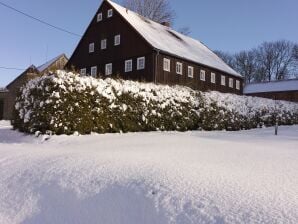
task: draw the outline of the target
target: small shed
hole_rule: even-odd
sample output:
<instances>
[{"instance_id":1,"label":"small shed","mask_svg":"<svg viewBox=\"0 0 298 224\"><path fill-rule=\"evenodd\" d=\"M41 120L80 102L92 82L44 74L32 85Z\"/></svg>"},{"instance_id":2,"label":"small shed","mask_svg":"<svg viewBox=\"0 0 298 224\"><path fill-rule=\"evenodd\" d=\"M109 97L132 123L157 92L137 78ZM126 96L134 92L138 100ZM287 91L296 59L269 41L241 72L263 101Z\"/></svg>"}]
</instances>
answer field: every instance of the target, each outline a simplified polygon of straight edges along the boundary
<instances>
[{"instance_id":1,"label":"small shed","mask_svg":"<svg viewBox=\"0 0 298 224\"><path fill-rule=\"evenodd\" d=\"M290 80L274 81L270 82L266 82L249 84L244 87L244 94L250 96L254 96L266 98L279 100L283 100L295 102L298 102L298 79L292 79Z\"/></svg>"}]
</instances>

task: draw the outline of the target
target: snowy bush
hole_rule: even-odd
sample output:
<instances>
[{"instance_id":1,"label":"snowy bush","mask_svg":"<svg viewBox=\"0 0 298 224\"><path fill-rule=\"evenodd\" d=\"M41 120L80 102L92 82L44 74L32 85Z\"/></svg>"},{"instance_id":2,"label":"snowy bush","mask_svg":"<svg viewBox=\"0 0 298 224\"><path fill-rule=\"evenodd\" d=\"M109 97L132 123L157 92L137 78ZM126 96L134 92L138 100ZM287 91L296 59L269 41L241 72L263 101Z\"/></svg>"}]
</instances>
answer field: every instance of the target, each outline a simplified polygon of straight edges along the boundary
<instances>
[{"instance_id":1,"label":"snowy bush","mask_svg":"<svg viewBox=\"0 0 298 224\"><path fill-rule=\"evenodd\" d=\"M174 87L129 81L109 79L95 79L91 77L81 77L76 74L58 70L57 73L31 80L22 88L16 104L13 126L23 132L34 133L38 131L42 133L65 134L88 134L92 132L103 133L150 131L162 130L160 131L173 130L181 131L202 129L207 130L236 130L253 128L263 125L274 125L276 116L281 124L298 124L298 104L282 101L275 102L271 100L213 92L203 93L179 86Z\"/></svg>"}]
</instances>

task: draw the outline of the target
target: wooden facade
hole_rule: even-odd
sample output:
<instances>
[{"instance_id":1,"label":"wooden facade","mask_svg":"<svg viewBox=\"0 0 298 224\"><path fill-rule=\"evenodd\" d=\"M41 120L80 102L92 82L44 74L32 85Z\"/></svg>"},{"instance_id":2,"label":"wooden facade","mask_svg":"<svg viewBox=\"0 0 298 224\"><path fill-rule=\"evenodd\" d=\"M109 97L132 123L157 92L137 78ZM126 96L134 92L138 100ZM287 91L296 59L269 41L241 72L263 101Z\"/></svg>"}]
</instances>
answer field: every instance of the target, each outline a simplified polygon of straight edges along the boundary
<instances>
[{"instance_id":1,"label":"wooden facade","mask_svg":"<svg viewBox=\"0 0 298 224\"><path fill-rule=\"evenodd\" d=\"M296 102L298 103L298 90L296 91L286 91L278 92L254 93L247 94L245 95L252 96L266 98L270 99L279 100L283 100L287 101Z\"/></svg>"},{"instance_id":2,"label":"wooden facade","mask_svg":"<svg viewBox=\"0 0 298 224\"><path fill-rule=\"evenodd\" d=\"M212 90L238 94L242 94L243 88L243 77L233 75L213 67L201 64L192 60L186 59L181 55L176 55L154 48L115 8L108 0L103 2L87 29L66 66L69 69L74 69L79 72L83 69L87 75L91 75L91 68L96 66L96 76L106 77L106 64L112 64L112 76L132 80L152 82L171 85L183 85L203 91ZM137 59L141 57L145 57L145 69L137 69ZM125 60L132 60L132 71L125 72ZM163 64L164 58L170 59L170 70L165 72ZM188 66L192 66L194 70L193 78L188 77ZM176 69L177 62L182 64L182 74L177 74ZM205 71L205 81L199 79L201 70ZM120 35L120 44L116 46L114 42L117 35ZM102 40L106 40L107 45L106 49L101 49ZM211 72L215 74L216 78L215 83L211 83ZM89 52L89 48L90 44L94 44L94 52ZM113 9L113 15L108 18L108 11ZM222 85L221 80L222 75L225 77L225 85ZM233 84L231 88L229 85L229 79L232 79ZM97 20L100 13L102 16L100 21Z\"/></svg>"}]
</instances>

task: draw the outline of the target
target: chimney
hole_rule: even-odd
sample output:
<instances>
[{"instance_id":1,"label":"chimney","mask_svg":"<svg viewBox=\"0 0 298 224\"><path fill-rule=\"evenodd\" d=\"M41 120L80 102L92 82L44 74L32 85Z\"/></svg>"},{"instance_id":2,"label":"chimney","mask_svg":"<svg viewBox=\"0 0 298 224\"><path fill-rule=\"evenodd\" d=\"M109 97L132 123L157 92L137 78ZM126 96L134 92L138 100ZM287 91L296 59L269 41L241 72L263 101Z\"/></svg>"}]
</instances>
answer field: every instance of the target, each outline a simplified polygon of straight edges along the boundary
<instances>
[{"instance_id":1,"label":"chimney","mask_svg":"<svg viewBox=\"0 0 298 224\"><path fill-rule=\"evenodd\" d=\"M168 27L170 27L170 22L162 22L161 25Z\"/></svg>"}]
</instances>

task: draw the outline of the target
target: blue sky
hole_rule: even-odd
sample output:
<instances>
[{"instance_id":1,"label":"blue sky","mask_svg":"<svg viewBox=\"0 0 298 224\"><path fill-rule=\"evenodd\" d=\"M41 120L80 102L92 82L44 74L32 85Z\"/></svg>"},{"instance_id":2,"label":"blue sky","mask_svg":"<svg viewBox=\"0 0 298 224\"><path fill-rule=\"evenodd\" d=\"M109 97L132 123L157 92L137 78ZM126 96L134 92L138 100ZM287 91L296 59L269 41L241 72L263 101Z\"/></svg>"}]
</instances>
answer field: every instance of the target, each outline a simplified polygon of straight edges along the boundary
<instances>
[{"instance_id":1,"label":"blue sky","mask_svg":"<svg viewBox=\"0 0 298 224\"><path fill-rule=\"evenodd\" d=\"M205 43L209 48L219 50L230 52L236 52L245 49L250 49L265 41L270 41L284 39L298 42L298 0L292 0L206 0L170 0L177 17L174 25L176 28L187 26L192 30L191 36ZM0 39L0 66L23 68L27 68L30 64L39 65L61 53L65 53L70 57L79 40L79 38L54 30L44 25L31 20L0 5L0 24L1 32ZM0 0L3 2L41 19L79 34L83 34L91 19L94 15L101 2L100 0L77 1L65 0L53 0L49 1L33 0L19 1L21 0ZM0 87L5 86L22 72L20 71L0 69Z\"/></svg>"}]
</instances>

